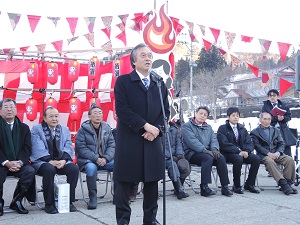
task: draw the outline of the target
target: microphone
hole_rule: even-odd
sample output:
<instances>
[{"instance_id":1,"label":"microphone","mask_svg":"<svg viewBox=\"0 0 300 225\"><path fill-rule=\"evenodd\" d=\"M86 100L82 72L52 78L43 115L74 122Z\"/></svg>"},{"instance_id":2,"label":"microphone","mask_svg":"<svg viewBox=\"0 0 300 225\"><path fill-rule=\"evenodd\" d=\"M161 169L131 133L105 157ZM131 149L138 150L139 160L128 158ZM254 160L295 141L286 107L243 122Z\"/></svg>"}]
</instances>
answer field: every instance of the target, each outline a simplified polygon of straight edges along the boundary
<instances>
[{"instance_id":1,"label":"microphone","mask_svg":"<svg viewBox=\"0 0 300 225\"><path fill-rule=\"evenodd\" d=\"M149 69L148 71L150 75L151 75L154 80L158 81L162 81L163 79L161 76L156 73L153 69Z\"/></svg>"},{"instance_id":2,"label":"microphone","mask_svg":"<svg viewBox=\"0 0 300 225\"><path fill-rule=\"evenodd\" d=\"M181 88L176 95L174 96L179 97L179 96L181 92Z\"/></svg>"}]
</instances>

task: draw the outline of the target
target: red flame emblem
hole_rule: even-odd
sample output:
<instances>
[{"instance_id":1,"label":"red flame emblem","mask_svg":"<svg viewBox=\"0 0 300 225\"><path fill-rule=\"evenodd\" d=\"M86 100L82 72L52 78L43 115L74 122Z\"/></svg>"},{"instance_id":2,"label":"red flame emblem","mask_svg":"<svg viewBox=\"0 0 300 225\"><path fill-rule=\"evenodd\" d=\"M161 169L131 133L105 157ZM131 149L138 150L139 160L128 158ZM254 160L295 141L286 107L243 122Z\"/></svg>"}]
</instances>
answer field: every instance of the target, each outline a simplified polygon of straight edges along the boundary
<instances>
[{"instance_id":1,"label":"red flame emblem","mask_svg":"<svg viewBox=\"0 0 300 225\"><path fill-rule=\"evenodd\" d=\"M143 32L143 36L145 43L146 44L150 47L152 51L159 54L163 54L171 51L174 47L176 42L176 38L171 19L168 17L164 11L164 6L166 5L162 5L159 11L160 26L157 26L157 16L156 12L155 15L153 19L149 21L145 27Z\"/></svg>"}]
</instances>

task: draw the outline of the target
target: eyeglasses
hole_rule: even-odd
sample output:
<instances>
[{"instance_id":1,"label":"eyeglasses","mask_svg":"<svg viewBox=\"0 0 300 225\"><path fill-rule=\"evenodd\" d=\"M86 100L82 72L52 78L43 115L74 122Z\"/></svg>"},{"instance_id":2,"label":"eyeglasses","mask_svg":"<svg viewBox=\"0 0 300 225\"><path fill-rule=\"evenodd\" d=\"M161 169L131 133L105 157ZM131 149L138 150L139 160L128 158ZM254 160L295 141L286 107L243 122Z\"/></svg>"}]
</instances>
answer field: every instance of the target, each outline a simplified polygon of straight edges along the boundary
<instances>
[{"instance_id":1,"label":"eyeglasses","mask_svg":"<svg viewBox=\"0 0 300 225\"><path fill-rule=\"evenodd\" d=\"M145 58L147 57L148 58L152 59L153 57L152 53L147 53L149 54L143 53L142 54L141 52L140 57L144 59Z\"/></svg>"}]
</instances>

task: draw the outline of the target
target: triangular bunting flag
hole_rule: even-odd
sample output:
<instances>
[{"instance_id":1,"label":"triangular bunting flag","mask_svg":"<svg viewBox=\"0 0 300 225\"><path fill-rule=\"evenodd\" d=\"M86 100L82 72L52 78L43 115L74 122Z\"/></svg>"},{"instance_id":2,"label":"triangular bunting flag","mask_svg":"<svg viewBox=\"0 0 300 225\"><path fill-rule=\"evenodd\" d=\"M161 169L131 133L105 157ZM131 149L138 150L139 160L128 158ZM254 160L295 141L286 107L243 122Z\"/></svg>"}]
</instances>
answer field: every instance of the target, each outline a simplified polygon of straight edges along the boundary
<instances>
[{"instance_id":1,"label":"triangular bunting flag","mask_svg":"<svg viewBox=\"0 0 300 225\"><path fill-rule=\"evenodd\" d=\"M141 32L139 31L141 31L143 26L142 25L143 13L134 13L135 18L131 19L135 22L134 23L132 26L129 27L135 31Z\"/></svg>"},{"instance_id":2,"label":"triangular bunting flag","mask_svg":"<svg viewBox=\"0 0 300 225\"><path fill-rule=\"evenodd\" d=\"M30 26L32 33L34 33L36 27L41 17L42 16L27 15Z\"/></svg>"},{"instance_id":3,"label":"triangular bunting flag","mask_svg":"<svg viewBox=\"0 0 300 225\"><path fill-rule=\"evenodd\" d=\"M12 26L12 28L14 31L16 27L19 22L21 15L21 14L12 13L8 13L8 16Z\"/></svg>"},{"instance_id":4,"label":"triangular bunting flag","mask_svg":"<svg viewBox=\"0 0 300 225\"><path fill-rule=\"evenodd\" d=\"M280 54L282 62L284 62L287 54L291 45L292 44L287 43L277 42L278 44Z\"/></svg>"},{"instance_id":5,"label":"triangular bunting flag","mask_svg":"<svg viewBox=\"0 0 300 225\"><path fill-rule=\"evenodd\" d=\"M125 31L125 25L122 23L120 23L118 24L115 25L121 30L121 32Z\"/></svg>"},{"instance_id":6,"label":"triangular bunting flag","mask_svg":"<svg viewBox=\"0 0 300 225\"><path fill-rule=\"evenodd\" d=\"M205 26L197 24L199 25L197 26L199 26L203 36L205 36Z\"/></svg>"},{"instance_id":7,"label":"triangular bunting flag","mask_svg":"<svg viewBox=\"0 0 300 225\"><path fill-rule=\"evenodd\" d=\"M107 36L110 40L111 29L106 28L102 28L104 29L101 29Z\"/></svg>"},{"instance_id":8,"label":"triangular bunting flag","mask_svg":"<svg viewBox=\"0 0 300 225\"><path fill-rule=\"evenodd\" d=\"M176 34L176 36L181 32L184 27L184 26L179 23L179 19L175 18L170 16L170 18L172 21L174 30Z\"/></svg>"},{"instance_id":9,"label":"triangular bunting flag","mask_svg":"<svg viewBox=\"0 0 300 225\"><path fill-rule=\"evenodd\" d=\"M267 55L268 51L269 51L269 47L270 47L272 41L270 41L263 39L259 39L259 43L260 43L263 56Z\"/></svg>"},{"instance_id":10,"label":"triangular bunting flag","mask_svg":"<svg viewBox=\"0 0 300 225\"><path fill-rule=\"evenodd\" d=\"M60 17L46 17L53 22L55 26L56 27L58 23L58 22L60 19Z\"/></svg>"},{"instance_id":11,"label":"triangular bunting flag","mask_svg":"<svg viewBox=\"0 0 300 225\"><path fill-rule=\"evenodd\" d=\"M94 42L94 33L87 33L89 34L85 34L84 36L88 41L92 47L95 47Z\"/></svg>"},{"instance_id":12,"label":"triangular bunting flag","mask_svg":"<svg viewBox=\"0 0 300 225\"><path fill-rule=\"evenodd\" d=\"M253 37L252 37L241 35L241 41L248 43L250 43L252 41Z\"/></svg>"},{"instance_id":13,"label":"triangular bunting flag","mask_svg":"<svg viewBox=\"0 0 300 225\"><path fill-rule=\"evenodd\" d=\"M234 40L236 36L236 35L235 33L231 33L226 31L224 31L227 45L228 46L228 50L230 50L234 41Z\"/></svg>"},{"instance_id":14,"label":"triangular bunting flag","mask_svg":"<svg viewBox=\"0 0 300 225\"><path fill-rule=\"evenodd\" d=\"M206 50L206 52L208 52L212 44L213 43L211 43L208 41L202 38L203 40L204 45Z\"/></svg>"},{"instance_id":15,"label":"triangular bunting flag","mask_svg":"<svg viewBox=\"0 0 300 225\"><path fill-rule=\"evenodd\" d=\"M268 73L264 73L263 71L262 76L262 83L264 83L264 84L268 82L269 81L269 77Z\"/></svg>"},{"instance_id":16,"label":"triangular bunting flag","mask_svg":"<svg viewBox=\"0 0 300 225\"><path fill-rule=\"evenodd\" d=\"M230 55L231 59L232 69L233 70L237 67L240 61L239 59L231 54Z\"/></svg>"},{"instance_id":17,"label":"triangular bunting flag","mask_svg":"<svg viewBox=\"0 0 300 225\"><path fill-rule=\"evenodd\" d=\"M185 21L187 24L189 28L189 30L192 34L193 33L194 27L194 23L186 21Z\"/></svg>"},{"instance_id":18,"label":"triangular bunting flag","mask_svg":"<svg viewBox=\"0 0 300 225\"><path fill-rule=\"evenodd\" d=\"M78 39L79 36L75 36L77 37L73 37L69 39L67 39L68 43L68 45L72 42Z\"/></svg>"},{"instance_id":19,"label":"triangular bunting flag","mask_svg":"<svg viewBox=\"0 0 300 225\"><path fill-rule=\"evenodd\" d=\"M104 16L106 17L101 17L102 20L105 27L106 28L109 30L111 29L111 25L113 17L114 16Z\"/></svg>"},{"instance_id":20,"label":"triangular bunting flag","mask_svg":"<svg viewBox=\"0 0 300 225\"><path fill-rule=\"evenodd\" d=\"M23 52L24 55L24 52L26 52L30 46L25 46L27 47L20 47L20 51Z\"/></svg>"},{"instance_id":21,"label":"triangular bunting flag","mask_svg":"<svg viewBox=\"0 0 300 225\"><path fill-rule=\"evenodd\" d=\"M123 31L121 31L123 32L116 36L116 38L117 38L123 42L126 47L127 45L127 43L125 30Z\"/></svg>"},{"instance_id":22,"label":"triangular bunting flag","mask_svg":"<svg viewBox=\"0 0 300 225\"><path fill-rule=\"evenodd\" d=\"M46 45L47 44L41 44L39 45L35 45L37 48L38 52L39 52L43 53L45 49Z\"/></svg>"},{"instance_id":23,"label":"triangular bunting flag","mask_svg":"<svg viewBox=\"0 0 300 225\"><path fill-rule=\"evenodd\" d=\"M128 18L129 14L123 14L125 15L120 15L118 16L124 25L126 25L126 22Z\"/></svg>"},{"instance_id":24,"label":"triangular bunting flag","mask_svg":"<svg viewBox=\"0 0 300 225\"><path fill-rule=\"evenodd\" d=\"M113 51L110 49L112 49L112 45L111 41L108 41L108 42L104 44L101 46L105 51L111 55L113 54Z\"/></svg>"},{"instance_id":25,"label":"triangular bunting flag","mask_svg":"<svg viewBox=\"0 0 300 225\"><path fill-rule=\"evenodd\" d=\"M284 79L280 78L280 97L282 97L287 90L294 84Z\"/></svg>"},{"instance_id":26,"label":"triangular bunting flag","mask_svg":"<svg viewBox=\"0 0 300 225\"><path fill-rule=\"evenodd\" d=\"M95 23L96 17L84 17L84 19L88 27L89 33L93 33L94 29L94 25Z\"/></svg>"},{"instance_id":27,"label":"triangular bunting flag","mask_svg":"<svg viewBox=\"0 0 300 225\"><path fill-rule=\"evenodd\" d=\"M73 36L74 36L76 30L78 19L78 17L68 17L66 18L69 24L70 30Z\"/></svg>"},{"instance_id":28,"label":"triangular bunting flag","mask_svg":"<svg viewBox=\"0 0 300 225\"><path fill-rule=\"evenodd\" d=\"M209 27L215 39L215 42L219 41L218 40L219 34L220 36L220 30L218 29L213 28Z\"/></svg>"},{"instance_id":29,"label":"triangular bunting flag","mask_svg":"<svg viewBox=\"0 0 300 225\"><path fill-rule=\"evenodd\" d=\"M195 35L192 33L190 35L191 42L198 42Z\"/></svg>"},{"instance_id":30,"label":"triangular bunting flag","mask_svg":"<svg viewBox=\"0 0 300 225\"><path fill-rule=\"evenodd\" d=\"M63 44L63 40L59 40L61 41L55 41L51 43L59 54L61 57L61 53Z\"/></svg>"},{"instance_id":31,"label":"triangular bunting flag","mask_svg":"<svg viewBox=\"0 0 300 225\"><path fill-rule=\"evenodd\" d=\"M3 49L3 53L7 55L12 56L14 54L14 50L16 49L12 48L9 48L7 49Z\"/></svg>"},{"instance_id":32,"label":"triangular bunting flag","mask_svg":"<svg viewBox=\"0 0 300 225\"><path fill-rule=\"evenodd\" d=\"M252 71L255 75L257 78L258 76L259 68L256 67L248 63L247 64L248 66Z\"/></svg>"},{"instance_id":33,"label":"triangular bunting flag","mask_svg":"<svg viewBox=\"0 0 300 225\"><path fill-rule=\"evenodd\" d=\"M218 48L218 49L223 56L226 54L228 53L224 50L220 48Z\"/></svg>"}]
</instances>

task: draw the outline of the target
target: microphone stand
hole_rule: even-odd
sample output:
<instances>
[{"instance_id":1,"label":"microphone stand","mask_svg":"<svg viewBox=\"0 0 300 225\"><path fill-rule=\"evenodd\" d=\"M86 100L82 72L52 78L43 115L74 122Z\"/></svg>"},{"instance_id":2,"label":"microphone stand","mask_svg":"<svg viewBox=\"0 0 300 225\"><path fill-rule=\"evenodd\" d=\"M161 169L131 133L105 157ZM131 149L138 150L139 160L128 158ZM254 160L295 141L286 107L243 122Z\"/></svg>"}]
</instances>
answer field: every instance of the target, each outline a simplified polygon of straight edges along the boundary
<instances>
[{"instance_id":1,"label":"microphone stand","mask_svg":"<svg viewBox=\"0 0 300 225\"><path fill-rule=\"evenodd\" d=\"M296 148L294 158L295 163L296 161L296 168L295 166L296 172L296 178L294 183L296 187L297 186L298 186L300 182L299 181L299 171L300 163L298 159L298 148L300 143L300 139L298 137L296 144Z\"/></svg>"},{"instance_id":2,"label":"microphone stand","mask_svg":"<svg viewBox=\"0 0 300 225\"><path fill-rule=\"evenodd\" d=\"M173 160L171 147L170 142L169 130L168 123L168 118L166 118L166 117L163 100L161 88L161 79L158 79L154 76L152 76L152 77L156 83L159 90L160 101L161 103L161 107L163 115L164 124L163 135L163 145L164 165L164 169L165 171L166 165L165 153L166 151L166 143L167 145L168 143L169 150L172 166L174 177L174 181L177 182L177 178L175 174L174 162ZM165 172L164 171L163 181L163 225L166 225L166 186L165 184L166 180L165 176ZM167 144L166 142L166 137L167 138Z\"/></svg>"}]
</instances>

